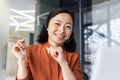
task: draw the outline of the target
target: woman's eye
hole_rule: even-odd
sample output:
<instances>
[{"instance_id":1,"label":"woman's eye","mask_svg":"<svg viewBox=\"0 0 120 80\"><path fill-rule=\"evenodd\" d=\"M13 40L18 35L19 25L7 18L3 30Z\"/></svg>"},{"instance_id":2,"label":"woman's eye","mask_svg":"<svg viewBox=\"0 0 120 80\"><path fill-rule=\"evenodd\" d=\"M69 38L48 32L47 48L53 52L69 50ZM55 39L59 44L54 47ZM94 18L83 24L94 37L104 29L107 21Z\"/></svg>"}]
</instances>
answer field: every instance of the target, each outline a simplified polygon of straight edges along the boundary
<instances>
[{"instance_id":1,"label":"woman's eye","mask_svg":"<svg viewBox=\"0 0 120 80\"><path fill-rule=\"evenodd\" d=\"M54 23L58 26L61 24L59 23Z\"/></svg>"},{"instance_id":2,"label":"woman's eye","mask_svg":"<svg viewBox=\"0 0 120 80\"><path fill-rule=\"evenodd\" d=\"M71 26L66 26L66 27L71 29Z\"/></svg>"}]
</instances>

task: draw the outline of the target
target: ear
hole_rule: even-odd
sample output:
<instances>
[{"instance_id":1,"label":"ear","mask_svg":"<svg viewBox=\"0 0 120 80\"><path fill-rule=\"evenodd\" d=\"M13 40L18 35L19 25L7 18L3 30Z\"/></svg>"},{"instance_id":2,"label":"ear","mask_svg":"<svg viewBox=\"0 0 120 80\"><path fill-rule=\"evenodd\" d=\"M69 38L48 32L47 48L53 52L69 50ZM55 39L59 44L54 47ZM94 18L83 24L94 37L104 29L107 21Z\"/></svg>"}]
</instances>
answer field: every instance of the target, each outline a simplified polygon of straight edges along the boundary
<instances>
[{"instance_id":1,"label":"ear","mask_svg":"<svg viewBox=\"0 0 120 80\"><path fill-rule=\"evenodd\" d=\"M48 27L46 30L48 31Z\"/></svg>"}]
</instances>

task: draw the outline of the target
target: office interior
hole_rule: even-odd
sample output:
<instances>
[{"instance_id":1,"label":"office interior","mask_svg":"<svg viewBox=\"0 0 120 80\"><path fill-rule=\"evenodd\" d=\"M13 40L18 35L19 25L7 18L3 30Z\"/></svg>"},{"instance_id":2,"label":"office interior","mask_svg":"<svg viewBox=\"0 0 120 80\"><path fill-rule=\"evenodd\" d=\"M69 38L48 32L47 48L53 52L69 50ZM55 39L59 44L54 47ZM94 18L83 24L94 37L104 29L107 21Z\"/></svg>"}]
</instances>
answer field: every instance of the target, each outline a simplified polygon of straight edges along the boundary
<instances>
[{"instance_id":1,"label":"office interior","mask_svg":"<svg viewBox=\"0 0 120 80\"><path fill-rule=\"evenodd\" d=\"M1 3L1 8L2 12L0 12L1 21L0 26L0 38L1 36L0 45L0 80L14 80L16 75L17 69L17 60L13 54L11 53L11 49L14 44L15 44L17 40L24 38L26 40L27 44L27 45L36 44L36 39L41 29L41 27L50 11L60 7L66 7L70 9L75 15L75 26L74 28L75 36L77 43L77 51L78 51L80 55L81 67L84 73L85 73L84 80L89 80L87 79L93 80L97 80L91 78L93 72L92 72L94 68L92 68L95 62L96 58L97 51L101 48L115 47L119 47L120 45L120 14L120 0L51 0L53 1L47 0L1 0L0 5Z\"/></svg>"}]
</instances>

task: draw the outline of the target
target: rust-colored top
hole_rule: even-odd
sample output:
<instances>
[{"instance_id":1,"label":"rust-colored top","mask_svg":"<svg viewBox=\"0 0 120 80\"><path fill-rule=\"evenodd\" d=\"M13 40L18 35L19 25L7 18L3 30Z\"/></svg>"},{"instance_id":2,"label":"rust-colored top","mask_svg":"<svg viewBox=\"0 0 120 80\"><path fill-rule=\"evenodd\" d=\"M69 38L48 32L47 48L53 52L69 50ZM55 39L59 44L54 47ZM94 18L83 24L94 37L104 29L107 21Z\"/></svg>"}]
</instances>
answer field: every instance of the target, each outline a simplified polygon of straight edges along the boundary
<instances>
[{"instance_id":1,"label":"rust-colored top","mask_svg":"<svg viewBox=\"0 0 120 80\"><path fill-rule=\"evenodd\" d=\"M28 62L27 66L28 72L28 76L24 79L20 79L16 78L16 80L63 80L62 72L60 67L58 63L47 53L46 47L50 47L50 44L48 43L43 43L45 44L32 45L27 47L28 53ZM63 47L64 56L70 67L75 76L76 76L77 80L81 80L83 79L83 75L80 67L81 66L80 63L79 54L76 52L72 52L72 53L65 51L65 50Z\"/></svg>"}]
</instances>

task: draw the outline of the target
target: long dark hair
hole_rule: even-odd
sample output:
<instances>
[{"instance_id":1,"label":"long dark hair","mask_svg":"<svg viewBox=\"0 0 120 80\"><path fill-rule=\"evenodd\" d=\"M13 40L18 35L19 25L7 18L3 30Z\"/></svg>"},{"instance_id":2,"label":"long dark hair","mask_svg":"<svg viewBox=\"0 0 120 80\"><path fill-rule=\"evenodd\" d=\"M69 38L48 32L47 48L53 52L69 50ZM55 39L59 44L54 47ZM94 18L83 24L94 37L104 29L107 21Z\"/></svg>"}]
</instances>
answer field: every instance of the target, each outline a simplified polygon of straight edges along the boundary
<instances>
[{"instance_id":1,"label":"long dark hair","mask_svg":"<svg viewBox=\"0 0 120 80\"><path fill-rule=\"evenodd\" d=\"M73 27L74 25L75 19L74 18L74 14L67 9L68 8L63 7L61 8L59 8L55 10L50 12L47 18L45 23L44 23L40 33L37 39L37 42L40 43L44 43L48 41L48 35L47 28L50 21L50 20L58 14L63 13L67 13L72 17L73 23ZM73 52L76 50L76 43L74 35L74 34L73 30L69 40L67 40L64 42L64 46L66 50L66 51Z\"/></svg>"}]
</instances>

